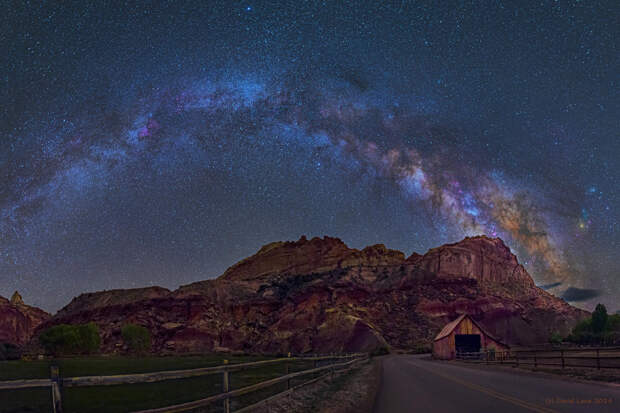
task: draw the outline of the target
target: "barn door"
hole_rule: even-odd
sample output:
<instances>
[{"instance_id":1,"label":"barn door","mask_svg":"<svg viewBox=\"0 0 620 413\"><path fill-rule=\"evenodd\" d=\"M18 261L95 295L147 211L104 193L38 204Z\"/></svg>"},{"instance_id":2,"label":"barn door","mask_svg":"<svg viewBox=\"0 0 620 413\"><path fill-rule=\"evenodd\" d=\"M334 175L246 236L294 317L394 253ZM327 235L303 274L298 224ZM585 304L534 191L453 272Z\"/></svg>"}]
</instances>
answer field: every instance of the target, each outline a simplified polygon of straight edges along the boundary
<instances>
[{"instance_id":1,"label":"barn door","mask_svg":"<svg viewBox=\"0 0 620 413\"><path fill-rule=\"evenodd\" d=\"M481 338L479 334L455 334L455 349L457 353L467 353L480 352L481 346Z\"/></svg>"}]
</instances>

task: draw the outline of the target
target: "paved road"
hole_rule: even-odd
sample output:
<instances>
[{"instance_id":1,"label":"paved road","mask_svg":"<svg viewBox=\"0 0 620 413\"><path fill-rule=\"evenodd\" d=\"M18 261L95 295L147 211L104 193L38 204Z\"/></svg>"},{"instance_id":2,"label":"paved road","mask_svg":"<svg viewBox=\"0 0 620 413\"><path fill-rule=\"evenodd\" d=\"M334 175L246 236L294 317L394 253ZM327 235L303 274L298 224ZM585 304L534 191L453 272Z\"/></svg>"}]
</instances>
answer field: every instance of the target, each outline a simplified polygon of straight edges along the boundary
<instances>
[{"instance_id":1,"label":"paved road","mask_svg":"<svg viewBox=\"0 0 620 413\"><path fill-rule=\"evenodd\" d=\"M412 356L391 356L383 361L383 381L375 405L374 413L441 412L459 413L474 412L499 412L503 413L516 412L620 412L620 387L609 387L601 385L581 383L485 368L461 365L453 363L431 361L428 357Z\"/></svg>"}]
</instances>

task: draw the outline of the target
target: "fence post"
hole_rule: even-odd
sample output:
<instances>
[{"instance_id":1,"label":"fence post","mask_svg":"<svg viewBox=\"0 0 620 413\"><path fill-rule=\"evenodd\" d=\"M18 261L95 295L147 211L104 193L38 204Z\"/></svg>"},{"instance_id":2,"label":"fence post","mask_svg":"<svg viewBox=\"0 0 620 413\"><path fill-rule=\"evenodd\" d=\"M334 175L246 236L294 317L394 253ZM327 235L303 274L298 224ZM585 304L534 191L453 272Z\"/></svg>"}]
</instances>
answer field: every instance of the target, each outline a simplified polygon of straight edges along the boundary
<instances>
[{"instance_id":1,"label":"fence post","mask_svg":"<svg viewBox=\"0 0 620 413\"><path fill-rule=\"evenodd\" d=\"M59 383L60 378L58 366L50 366L50 375L52 383L51 390L52 394L53 412L56 413L62 413L62 398Z\"/></svg>"},{"instance_id":2,"label":"fence post","mask_svg":"<svg viewBox=\"0 0 620 413\"><path fill-rule=\"evenodd\" d=\"M561 350L561 359L562 369L566 368L565 367L564 350Z\"/></svg>"},{"instance_id":3,"label":"fence post","mask_svg":"<svg viewBox=\"0 0 620 413\"><path fill-rule=\"evenodd\" d=\"M489 362L489 351L487 348L486 353L486 363L488 366Z\"/></svg>"},{"instance_id":4,"label":"fence post","mask_svg":"<svg viewBox=\"0 0 620 413\"><path fill-rule=\"evenodd\" d=\"M290 360L286 362L286 375L290 374ZM287 390L291 389L290 388L290 379L287 379ZM289 352L287 357L290 359L291 355L291 353Z\"/></svg>"},{"instance_id":5,"label":"fence post","mask_svg":"<svg viewBox=\"0 0 620 413\"><path fill-rule=\"evenodd\" d=\"M223 373L223 391L224 393L228 393L230 391L229 372L226 368ZM230 413L230 400L228 396L224 400L224 412L226 413ZM226 359L222 361L224 365L228 365L228 360Z\"/></svg>"},{"instance_id":6,"label":"fence post","mask_svg":"<svg viewBox=\"0 0 620 413\"><path fill-rule=\"evenodd\" d=\"M597 359L596 357L597 363L597 369L600 369L600 357L599 350L597 347L596 352Z\"/></svg>"}]
</instances>

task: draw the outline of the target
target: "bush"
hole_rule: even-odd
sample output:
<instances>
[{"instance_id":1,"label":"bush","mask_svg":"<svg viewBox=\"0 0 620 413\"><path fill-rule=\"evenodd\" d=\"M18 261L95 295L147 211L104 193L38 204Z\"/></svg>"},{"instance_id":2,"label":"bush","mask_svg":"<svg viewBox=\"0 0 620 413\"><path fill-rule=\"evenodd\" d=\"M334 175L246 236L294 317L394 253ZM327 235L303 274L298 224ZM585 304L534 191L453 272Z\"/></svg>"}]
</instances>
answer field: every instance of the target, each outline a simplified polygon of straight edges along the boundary
<instances>
[{"instance_id":1,"label":"bush","mask_svg":"<svg viewBox=\"0 0 620 413\"><path fill-rule=\"evenodd\" d=\"M559 345L562 343L563 339L562 335L558 332L553 332L550 336L549 338L549 342L553 345Z\"/></svg>"},{"instance_id":2,"label":"bush","mask_svg":"<svg viewBox=\"0 0 620 413\"><path fill-rule=\"evenodd\" d=\"M91 322L87 324L70 325L62 324L51 327L44 331L39 337L39 341L48 353L56 355L90 354L99 351L100 341L99 331L97 325Z\"/></svg>"},{"instance_id":3,"label":"bush","mask_svg":"<svg viewBox=\"0 0 620 413\"><path fill-rule=\"evenodd\" d=\"M389 354L389 350L387 347L383 346L382 346L374 349L373 350L370 354L371 357L379 356Z\"/></svg>"},{"instance_id":4,"label":"bush","mask_svg":"<svg viewBox=\"0 0 620 413\"><path fill-rule=\"evenodd\" d=\"M413 352L415 354L423 354L430 353L432 352L432 348L430 346L423 344L417 344L414 349Z\"/></svg>"},{"instance_id":5,"label":"bush","mask_svg":"<svg viewBox=\"0 0 620 413\"><path fill-rule=\"evenodd\" d=\"M21 351L18 347L13 344L9 343L0 343L0 361L7 360L17 360L21 358Z\"/></svg>"},{"instance_id":6,"label":"bush","mask_svg":"<svg viewBox=\"0 0 620 413\"><path fill-rule=\"evenodd\" d=\"M121 332L123 339L130 351L139 354L143 354L149 351L151 347L151 338L149 330L142 326L134 324L127 324L122 327Z\"/></svg>"},{"instance_id":7,"label":"bush","mask_svg":"<svg viewBox=\"0 0 620 413\"><path fill-rule=\"evenodd\" d=\"M605 330L608 331L614 332L615 331L620 332L620 315L618 314L613 314L615 315L610 315L608 316L606 325Z\"/></svg>"}]
</instances>

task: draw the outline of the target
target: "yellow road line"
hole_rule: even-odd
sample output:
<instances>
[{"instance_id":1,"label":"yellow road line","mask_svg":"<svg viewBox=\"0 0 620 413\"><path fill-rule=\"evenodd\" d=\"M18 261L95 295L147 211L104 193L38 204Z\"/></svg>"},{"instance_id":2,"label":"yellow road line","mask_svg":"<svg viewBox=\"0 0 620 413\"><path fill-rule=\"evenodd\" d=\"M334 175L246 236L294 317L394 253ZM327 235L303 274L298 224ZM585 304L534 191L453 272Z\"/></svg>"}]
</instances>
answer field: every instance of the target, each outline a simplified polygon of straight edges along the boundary
<instances>
[{"instance_id":1,"label":"yellow road line","mask_svg":"<svg viewBox=\"0 0 620 413\"><path fill-rule=\"evenodd\" d=\"M557 411L522 400L496 391L485 387L458 379L452 376L446 375L425 367L422 367L417 364L409 363L417 367L419 367L429 372L446 379L457 383L469 388L491 396L501 400L503 400L525 408L529 410L541 413L557 413Z\"/></svg>"}]
</instances>

